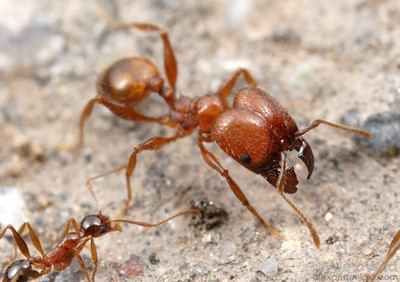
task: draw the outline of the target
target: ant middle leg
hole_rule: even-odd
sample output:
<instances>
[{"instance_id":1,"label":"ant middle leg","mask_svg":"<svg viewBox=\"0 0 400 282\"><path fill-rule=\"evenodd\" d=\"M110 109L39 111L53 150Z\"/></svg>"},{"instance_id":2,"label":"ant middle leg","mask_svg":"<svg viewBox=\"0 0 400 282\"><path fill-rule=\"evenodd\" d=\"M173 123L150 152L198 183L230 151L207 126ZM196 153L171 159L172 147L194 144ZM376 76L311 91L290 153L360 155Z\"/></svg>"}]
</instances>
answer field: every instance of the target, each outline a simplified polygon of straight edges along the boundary
<instances>
[{"instance_id":1,"label":"ant middle leg","mask_svg":"<svg viewBox=\"0 0 400 282\"><path fill-rule=\"evenodd\" d=\"M179 129L175 135L171 137L154 137L149 139L135 147L132 152L126 167L126 171L125 175L126 177L127 199L124 205L121 209L119 213L117 214L117 218L120 218L125 215L127 211L132 200L132 192L130 178L132 175L136 166L137 155L144 151L155 151L161 148L165 145L174 142L179 139L191 134L193 132L187 130Z\"/></svg>"},{"instance_id":2,"label":"ant middle leg","mask_svg":"<svg viewBox=\"0 0 400 282\"><path fill-rule=\"evenodd\" d=\"M231 77L217 92L217 93L222 99L226 100L231 93L234 86L241 74L243 76L247 84L252 87L256 87L258 85L257 84L252 76L246 69L240 68L235 71Z\"/></svg>"},{"instance_id":3,"label":"ant middle leg","mask_svg":"<svg viewBox=\"0 0 400 282\"><path fill-rule=\"evenodd\" d=\"M372 135L372 134L368 131L357 128L349 127L341 124L335 123L321 119L317 119L312 122L308 126L303 129L299 130L295 135L297 137L301 136L313 129L317 127L321 124L324 124L334 128L339 129L350 132L357 135L371 139Z\"/></svg>"},{"instance_id":4,"label":"ant middle leg","mask_svg":"<svg viewBox=\"0 0 400 282\"><path fill-rule=\"evenodd\" d=\"M265 229L273 236L278 239L282 238L280 231L268 225L265 221L257 211L251 204L236 182L231 178L228 171L223 167L215 156L205 148L203 144L204 140L200 135L197 142L204 160L210 167L217 171L220 175L224 177L228 183L232 191L235 195L240 201L258 220Z\"/></svg>"}]
</instances>

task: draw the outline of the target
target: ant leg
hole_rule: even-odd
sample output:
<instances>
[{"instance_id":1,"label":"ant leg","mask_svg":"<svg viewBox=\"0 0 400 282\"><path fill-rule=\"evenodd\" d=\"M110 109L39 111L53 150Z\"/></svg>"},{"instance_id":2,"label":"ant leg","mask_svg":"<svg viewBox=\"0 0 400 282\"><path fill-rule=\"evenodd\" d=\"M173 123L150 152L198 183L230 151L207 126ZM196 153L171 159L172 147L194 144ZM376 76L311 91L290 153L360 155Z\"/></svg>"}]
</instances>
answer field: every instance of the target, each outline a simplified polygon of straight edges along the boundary
<instances>
[{"instance_id":1,"label":"ant leg","mask_svg":"<svg viewBox=\"0 0 400 282\"><path fill-rule=\"evenodd\" d=\"M389 262L395 254L400 248L400 231L398 231L395 235L391 243L386 256L383 262L378 269L378 270L367 280L372 282L376 280L379 275L385 270Z\"/></svg>"},{"instance_id":2,"label":"ant leg","mask_svg":"<svg viewBox=\"0 0 400 282\"><path fill-rule=\"evenodd\" d=\"M18 248L25 257L27 258L31 257L28 247L26 243L21 236L12 225L7 225L7 226L4 230L0 232L0 239L4 236L5 232L9 229L13 234L14 239L16 244L17 244Z\"/></svg>"},{"instance_id":3,"label":"ant leg","mask_svg":"<svg viewBox=\"0 0 400 282\"><path fill-rule=\"evenodd\" d=\"M245 69L241 68L238 68L231 77L217 92L217 93L221 98L225 100L230 94L237 80L238 80L241 74L244 78L247 84L252 87L256 87L257 85L251 74Z\"/></svg>"},{"instance_id":4,"label":"ant leg","mask_svg":"<svg viewBox=\"0 0 400 282\"><path fill-rule=\"evenodd\" d=\"M92 99L88 101L83 110L80 116L79 127L78 140L77 144L69 147L62 145L57 146L67 151L76 151L80 150L83 146L84 142L84 127L86 122L90 117L96 104L101 104L107 107L111 111L122 119L129 120L149 122L153 122L168 126L173 126L173 124L164 117L159 118L155 118L143 115L131 108L118 105L109 102L102 98L97 97Z\"/></svg>"},{"instance_id":5,"label":"ant leg","mask_svg":"<svg viewBox=\"0 0 400 282\"><path fill-rule=\"evenodd\" d=\"M71 217L67 222L66 226L61 237L62 238L63 238L70 232L70 228L72 224L74 231L78 232L80 230L79 225L76 220L75 218Z\"/></svg>"},{"instance_id":6,"label":"ant leg","mask_svg":"<svg viewBox=\"0 0 400 282\"><path fill-rule=\"evenodd\" d=\"M89 237L82 242L74 249L73 250L74 255L78 262L88 282L92 281L90 278L89 274L88 269L85 265L85 264L80 254L85 246L89 240L93 240L93 238L91 237Z\"/></svg>"},{"instance_id":7,"label":"ant leg","mask_svg":"<svg viewBox=\"0 0 400 282\"><path fill-rule=\"evenodd\" d=\"M285 187L286 176L284 172L286 171L287 155L285 151L283 154L282 152L282 161L280 173L278 178L277 185L278 191L281 196L289 205L296 213L308 228L312 236L314 243L318 249L320 246L320 239L314 227L299 209L286 197L284 189Z\"/></svg>"},{"instance_id":8,"label":"ant leg","mask_svg":"<svg viewBox=\"0 0 400 282\"><path fill-rule=\"evenodd\" d=\"M91 246L90 244L91 251L91 255L93 267L92 277L92 281L95 281L95 277L97 270L98 264L97 249L93 237L91 240Z\"/></svg>"},{"instance_id":9,"label":"ant leg","mask_svg":"<svg viewBox=\"0 0 400 282\"><path fill-rule=\"evenodd\" d=\"M344 130L369 139L372 138L372 134L368 131L357 128L349 127L341 124L330 122L322 119L319 119L315 120L309 125L303 129L300 130L295 133L295 136L298 137L303 135L309 131L317 127L321 124L323 124L339 129Z\"/></svg>"},{"instance_id":10,"label":"ant leg","mask_svg":"<svg viewBox=\"0 0 400 282\"><path fill-rule=\"evenodd\" d=\"M99 206L97 198L94 192L92 182L97 179L113 174L127 167L127 163L123 165L102 174L92 177L88 178L86 182L87 187L91 195L94 199L98 210L99 210Z\"/></svg>"},{"instance_id":11,"label":"ant leg","mask_svg":"<svg viewBox=\"0 0 400 282\"><path fill-rule=\"evenodd\" d=\"M130 179L136 166L136 160L139 153L144 151L149 150L155 151L161 148L165 145L174 142L179 139L191 134L193 132L188 130L179 129L176 134L172 137L154 137L147 140L134 148L130 156L127 166L126 171L126 175L127 193L128 197L123 207L119 213L118 212L117 218L119 218L126 214L127 211L132 200L131 186Z\"/></svg>"},{"instance_id":12,"label":"ant leg","mask_svg":"<svg viewBox=\"0 0 400 282\"><path fill-rule=\"evenodd\" d=\"M198 141L198 145L201 151L202 156L206 163L212 168L217 171L220 175L224 177L228 183L232 191L235 195L241 202L259 221L264 228L273 236L279 239L283 238L280 232L280 231L268 225L251 204L236 182L229 176L229 171L224 168L220 163L216 157L204 147L202 138L203 137L199 136Z\"/></svg>"},{"instance_id":13,"label":"ant leg","mask_svg":"<svg viewBox=\"0 0 400 282\"><path fill-rule=\"evenodd\" d=\"M32 243L36 249L40 254L43 258L45 255L41 243L36 233L32 227L30 223L26 222L22 224L18 231L19 235L22 237L25 230L25 228L27 228L29 232L29 233Z\"/></svg>"}]
</instances>

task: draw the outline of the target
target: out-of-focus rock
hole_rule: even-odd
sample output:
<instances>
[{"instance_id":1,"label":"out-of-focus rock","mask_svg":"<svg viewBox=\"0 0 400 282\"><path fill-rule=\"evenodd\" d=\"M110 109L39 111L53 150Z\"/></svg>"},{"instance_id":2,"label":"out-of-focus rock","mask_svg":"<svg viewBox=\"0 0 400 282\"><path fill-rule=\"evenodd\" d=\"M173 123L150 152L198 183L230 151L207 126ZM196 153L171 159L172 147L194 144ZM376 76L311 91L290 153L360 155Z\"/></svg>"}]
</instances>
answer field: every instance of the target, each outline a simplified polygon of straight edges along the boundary
<instances>
[{"instance_id":1,"label":"out-of-focus rock","mask_svg":"<svg viewBox=\"0 0 400 282\"><path fill-rule=\"evenodd\" d=\"M371 132L374 136L370 139L367 139L358 137L354 137L354 140L366 149L371 152L376 153L382 153L394 156L400 154L400 112L394 109L389 111L378 113L372 115L366 120L361 127Z\"/></svg>"},{"instance_id":2,"label":"out-of-focus rock","mask_svg":"<svg viewBox=\"0 0 400 282\"><path fill-rule=\"evenodd\" d=\"M0 187L0 222L3 227L6 225L10 224L17 228L24 222L25 222L29 214L29 212L24 199L22 192L18 187L12 186L7 186L5 187Z\"/></svg>"}]
</instances>

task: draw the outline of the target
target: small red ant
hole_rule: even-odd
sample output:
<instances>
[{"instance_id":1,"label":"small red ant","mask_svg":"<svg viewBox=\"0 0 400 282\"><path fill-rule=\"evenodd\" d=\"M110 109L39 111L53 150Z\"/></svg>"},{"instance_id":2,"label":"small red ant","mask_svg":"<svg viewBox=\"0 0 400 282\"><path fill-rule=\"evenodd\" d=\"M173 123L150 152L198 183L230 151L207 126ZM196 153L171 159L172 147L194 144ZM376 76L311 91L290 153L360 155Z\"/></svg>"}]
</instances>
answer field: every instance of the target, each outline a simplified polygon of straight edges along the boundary
<instances>
[{"instance_id":1,"label":"small red ant","mask_svg":"<svg viewBox=\"0 0 400 282\"><path fill-rule=\"evenodd\" d=\"M77 222L74 218L70 218L67 223L59 243L47 253L44 252L40 241L32 227L28 222L22 224L18 231L12 225L8 225L0 234L0 240L7 230L11 230L17 247L25 257L25 259L15 260L6 270L3 277L3 282L9 282L26 281L40 277L49 273L53 267L58 271L62 271L69 267L72 262L73 258L76 258L88 282L89 281L94 281L98 263L97 252L94 238L100 237L108 233L122 230L119 223L123 223L132 224L144 227L156 227L169 221L179 216L191 214L192 215L200 215L200 212L196 210L187 210L178 213L158 223L150 223L121 219L112 219L100 213L84 217L79 227ZM80 254L90 240L91 255L92 263L94 268L90 279L88 271ZM35 257L31 255L27 245L22 237L23 233L27 227L33 245L40 255ZM71 225L75 231L70 232Z\"/></svg>"},{"instance_id":2,"label":"small red ant","mask_svg":"<svg viewBox=\"0 0 400 282\"><path fill-rule=\"evenodd\" d=\"M222 150L244 167L262 176L277 189L279 193L309 228L316 246L320 246L320 240L313 226L296 206L286 197L285 193L292 194L296 192L298 181L293 167L287 165L287 153L295 149L298 153L298 157L306 164L309 179L314 169L314 156L311 148L302 135L322 124L347 131L368 138L372 137L369 132L320 119L314 121L303 129L299 130L295 122L284 108L270 95L258 87L250 73L244 69L239 68L217 92L192 99L184 96L176 97L177 62L167 32L154 24L146 23L116 24L110 20L110 26L115 29L128 29L133 28L147 32L158 32L162 40L164 52L164 64L167 84L154 63L147 59L140 57L123 58L110 66L100 75L97 84L97 96L87 103L80 117L79 134L79 141L74 149L82 148L84 140L84 125L90 116L95 105L100 104L106 107L117 116L125 120L151 122L177 129L173 137L153 137L133 148L128 164L102 175L88 179L88 187L94 197L90 182L95 179L109 174L126 167L127 200L119 215L125 214L132 200L131 185L130 179L135 169L137 156L140 152L160 150L165 145L191 135L198 128L197 144L206 163L226 179L233 193L273 236L280 238L280 232L266 223L249 201L238 185L231 177L228 170L224 168L214 154L205 148L204 143L216 142ZM138 112L134 107L143 101L153 92L158 93L166 103L170 113L159 117L147 116ZM248 87L240 89L235 95L231 106L228 102L228 97L232 94L233 88L242 75Z\"/></svg>"},{"instance_id":3,"label":"small red ant","mask_svg":"<svg viewBox=\"0 0 400 282\"><path fill-rule=\"evenodd\" d=\"M386 256L384 260L380 266L377 271L372 274L367 281L368 281L372 282L376 280L381 273L385 270L388 264L393 257L400 248L400 229L395 235L393 238L391 243L388 249Z\"/></svg>"}]
</instances>

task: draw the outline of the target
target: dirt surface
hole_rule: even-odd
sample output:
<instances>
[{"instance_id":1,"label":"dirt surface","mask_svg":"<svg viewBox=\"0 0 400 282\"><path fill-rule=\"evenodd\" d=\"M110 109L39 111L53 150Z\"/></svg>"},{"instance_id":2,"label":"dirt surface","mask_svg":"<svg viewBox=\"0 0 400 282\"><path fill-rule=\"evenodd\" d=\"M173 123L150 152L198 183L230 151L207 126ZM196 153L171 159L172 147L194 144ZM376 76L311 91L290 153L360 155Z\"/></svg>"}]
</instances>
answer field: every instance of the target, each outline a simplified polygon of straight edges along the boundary
<instances>
[{"instance_id":1,"label":"dirt surface","mask_svg":"<svg viewBox=\"0 0 400 282\"><path fill-rule=\"evenodd\" d=\"M400 78L400 4L398 0L320 1L314 0L254 1L120 1L118 14L114 2L101 3L122 21L146 21L159 24L168 30L179 62L178 91L182 94L195 97L214 91L239 67L247 68L255 77L261 87L267 90L285 106L302 127L317 117L359 126L378 113L394 112L386 130L395 144L380 150L380 145L361 147L349 134L322 127L306 135L315 152L316 168L313 177L307 182L305 166L297 160L294 164L300 180L299 191L291 198L315 225L323 242L319 250L314 247L307 229L266 181L241 167L221 152L217 146L211 146L265 219L283 232L285 238L281 242L269 236L230 191L224 180L204 163L195 144L195 135L168 146L160 152L141 154L132 180L136 200L126 217L153 222L189 207L194 195L200 192L229 214L229 221L211 230L194 228L190 218L180 218L156 229L146 229L125 225L123 231L96 240L100 262L96 281L304 281L361 280L361 276L375 270L381 261L393 235L400 227L400 191L398 146ZM96 212L96 206L85 186L86 179L125 163L133 147L151 136L174 134L160 126L122 121L100 106L96 108L86 130L87 141L81 153L72 154L55 149L58 143L74 144L79 114L87 101L95 95L96 76L108 65L119 58L141 55L151 58L162 68L161 45L158 35L135 32L108 32L96 1L24 1L2 0L0 4L0 146L1 223L3 227L10 222L17 225L27 219L34 225L46 249L54 245L70 215L80 220L84 215ZM124 176L123 171L93 183L104 214L114 215L126 196ZM82 278L78 265L66 271L49 275L42 281L76 281ZM4 270L12 254L11 239L0 241L0 269ZM139 108L144 112L158 114L166 111L159 99L153 97ZM400 280L400 258L396 256L384 274L387 281ZM381 135L379 122L375 134Z\"/></svg>"}]
</instances>

